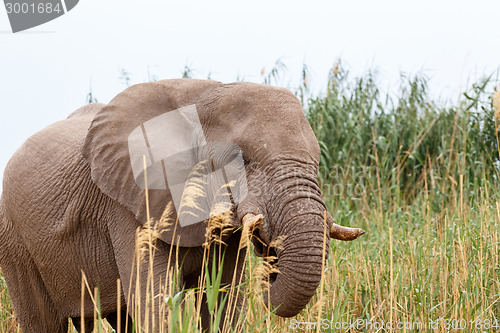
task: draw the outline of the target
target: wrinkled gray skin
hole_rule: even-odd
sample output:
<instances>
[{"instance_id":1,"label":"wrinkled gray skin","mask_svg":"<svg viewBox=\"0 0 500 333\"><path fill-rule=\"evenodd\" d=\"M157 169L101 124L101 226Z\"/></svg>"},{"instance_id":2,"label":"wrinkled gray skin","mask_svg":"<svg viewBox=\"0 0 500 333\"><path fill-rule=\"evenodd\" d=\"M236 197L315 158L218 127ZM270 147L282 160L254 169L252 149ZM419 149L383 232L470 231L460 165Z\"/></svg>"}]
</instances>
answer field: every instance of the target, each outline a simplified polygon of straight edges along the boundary
<instances>
[{"instance_id":1,"label":"wrinkled gray skin","mask_svg":"<svg viewBox=\"0 0 500 333\"><path fill-rule=\"evenodd\" d=\"M130 87L106 105L90 104L76 111L67 119L52 125L29 138L11 159L4 173L3 191L0 203L0 264L23 332L66 332L68 316L79 327L81 313L80 302L81 270L85 273L91 288L100 287L102 313L115 327L117 314L117 278L122 280L122 318L126 317L126 291L136 283L130 281L135 243L135 232L146 220L144 190L135 185L130 165L126 138L134 128L160 114L187 105L196 105L207 141L231 142L243 149L249 192L244 201L234 208L234 227L239 228L245 214L263 214L263 219L253 238L257 254L262 256L277 254L279 274L271 278L270 302L280 316L288 317L296 315L308 303L320 281L321 273L325 207L316 178L320 153L317 141L304 115L299 101L288 90L249 83L222 84L214 81L179 79L140 84ZM179 238L173 239L173 230L161 233L155 259L156 293L160 277L165 277L170 247L178 244L180 257L183 261L181 283L187 287L196 287L201 270L206 221L174 231ZM241 272L241 263L236 265L237 248L241 234L240 229L236 229L225 240L227 244L224 266L223 283L231 284L234 268ZM171 197L168 190L150 190L151 217L159 219ZM85 310L86 332L90 331L93 308L87 292ZM284 242L279 249L267 245L284 235ZM203 306L203 324L208 325L207 307ZM142 269L141 280L145 280L147 269ZM333 224L328 214L328 233ZM146 295L144 283L141 295Z\"/></svg>"}]
</instances>

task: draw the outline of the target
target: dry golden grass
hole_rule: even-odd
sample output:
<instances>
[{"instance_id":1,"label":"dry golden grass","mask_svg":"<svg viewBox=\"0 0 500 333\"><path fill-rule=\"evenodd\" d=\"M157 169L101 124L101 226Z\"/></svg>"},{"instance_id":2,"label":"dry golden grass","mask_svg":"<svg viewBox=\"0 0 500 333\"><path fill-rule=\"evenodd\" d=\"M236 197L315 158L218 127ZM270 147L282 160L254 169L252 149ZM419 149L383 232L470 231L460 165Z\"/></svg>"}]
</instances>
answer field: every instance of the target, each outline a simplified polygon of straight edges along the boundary
<instances>
[{"instance_id":1,"label":"dry golden grass","mask_svg":"<svg viewBox=\"0 0 500 333\"><path fill-rule=\"evenodd\" d=\"M373 325L384 322L421 323L422 331L435 332L431 325L439 319L438 329L446 333L445 320L467 322L467 327L500 318L500 201L493 200L486 186L474 204L462 201L457 195L455 208L445 209L441 214L433 215L429 213L429 202L423 201L418 205L404 209L396 207L381 214L378 207L368 207L361 217L366 221L367 235L351 243L332 241L330 255L326 263L320 287L308 306L293 321L275 316L264 305L262 297L262 280L271 268L267 262L253 255L252 251L248 251L245 259L247 283L239 286L239 290L229 290L223 286L218 286L221 293L243 292L246 297L246 310L236 332L275 332L288 331L290 325L302 325L306 322L321 322L324 326L354 323L358 320L370 320ZM163 314L167 314L171 325L174 320L178 331L195 332L200 331L200 309L195 303L200 294L196 289L185 290L183 299L178 298L179 291L170 281L164 291L164 295L171 303L158 302L138 311L151 312L158 306ZM18 332L4 282L0 279L0 328L2 332ZM154 250L154 232L138 234L143 246L138 248L139 258L151 258ZM144 328L141 332L152 332L151 323L142 323L139 318L135 325ZM140 298L140 287L128 293L133 295L132 300ZM207 278L200 280L199 290L207 290ZM223 332L230 332L227 322L220 324ZM234 304L228 303L228 310L233 316L235 312ZM107 325L103 324L99 332L112 332ZM173 282L176 272L170 270L168 279ZM155 332L168 332L166 323ZM251 246L244 235L241 246ZM153 274L146 283L151 287ZM310 331L316 331L320 327L310 327Z\"/></svg>"}]
</instances>

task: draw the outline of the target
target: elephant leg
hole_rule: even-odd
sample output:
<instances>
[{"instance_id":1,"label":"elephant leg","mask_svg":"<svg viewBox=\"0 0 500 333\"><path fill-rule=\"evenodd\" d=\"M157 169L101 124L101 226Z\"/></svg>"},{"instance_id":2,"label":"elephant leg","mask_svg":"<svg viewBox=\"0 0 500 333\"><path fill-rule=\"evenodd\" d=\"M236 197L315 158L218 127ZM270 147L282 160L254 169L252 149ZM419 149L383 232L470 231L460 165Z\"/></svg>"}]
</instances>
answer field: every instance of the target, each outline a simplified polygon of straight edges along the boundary
<instances>
[{"instance_id":1,"label":"elephant leg","mask_svg":"<svg viewBox=\"0 0 500 333\"><path fill-rule=\"evenodd\" d=\"M225 308L222 312L219 325L221 330L224 326L226 330L231 326L235 326L240 318L244 307L244 297L242 287L237 286L245 282L244 275L244 264L246 252L246 248L239 249L239 244L240 238L238 233L226 241L226 246L216 246L212 248L209 266L209 275L211 271L211 266L215 264L219 268L220 266L218 262L213 263L212 260L214 253L216 258L223 257L218 255L221 250L224 255L224 260L222 264L222 269L221 286L229 289L228 293L219 293L219 304L222 304L223 297L227 297L225 304ZM202 326L203 330L210 330L211 321L213 314L209 312L206 296L204 293L202 301L201 310Z\"/></svg>"},{"instance_id":2,"label":"elephant leg","mask_svg":"<svg viewBox=\"0 0 500 333\"><path fill-rule=\"evenodd\" d=\"M68 329L68 317L59 314L46 289L36 266L28 252L21 243L17 243L15 246L15 251L8 251L9 255L9 262L2 262L2 269L15 312L22 315L17 317L23 333L37 333L41 332L60 333L67 333Z\"/></svg>"},{"instance_id":3,"label":"elephant leg","mask_svg":"<svg viewBox=\"0 0 500 333\"><path fill-rule=\"evenodd\" d=\"M75 328L79 333L83 332L88 333L92 333L94 329L94 322L93 318L88 318L84 319L84 323L85 331L82 330L81 321L81 317L71 317L72 321ZM128 315L126 311L121 311L120 326L120 332L125 333L132 333L132 325L130 324L127 330L125 331L126 326L126 322ZM118 328L118 317L117 312L109 314L105 317L107 321L116 332ZM131 322L129 318L129 323Z\"/></svg>"},{"instance_id":4,"label":"elephant leg","mask_svg":"<svg viewBox=\"0 0 500 333\"><path fill-rule=\"evenodd\" d=\"M129 283L123 283L124 291L126 290L127 296L130 289L132 301L127 303L129 312L137 312L130 314L136 325L153 332L159 331L168 326L168 320L167 316L168 310L165 301L165 296L175 295L182 289L183 285L182 274L177 274L175 264L175 247L173 253L169 261L170 246L160 241L155 244L154 254L152 258L153 262L151 275L150 257L147 253L139 265L139 274L137 274L137 260L133 271L131 281L129 276ZM132 322L129 321L129 328ZM135 301L140 298L140 302ZM141 310L137 310L139 305ZM140 323L137 321L140 317Z\"/></svg>"},{"instance_id":5,"label":"elephant leg","mask_svg":"<svg viewBox=\"0 0 500 333\"><path fill-rule=\"evenodd\" d=\"M136 249L136 230L141 227L130 212L117 209L117 213L112 220L108 222L109 231L122 284L123 295L126 301L125 305L131 319L128 323L127 328L131 328L133 323L137 326L146 327L151 331L159 331L158 327L166 326L166 306L164 302L164 297L165 286L172 289L172 281L165 282L170 271L175 271L176 249L174 248L170 257L170 245L158 240L151 249L147 244L140 253L142 258L138 263ZM180 290L183 283L181 274L173 291ZM154 264L150 266L151 258ZM121 330L126 331L123 325Z\"/></svg>"}]
</instances>

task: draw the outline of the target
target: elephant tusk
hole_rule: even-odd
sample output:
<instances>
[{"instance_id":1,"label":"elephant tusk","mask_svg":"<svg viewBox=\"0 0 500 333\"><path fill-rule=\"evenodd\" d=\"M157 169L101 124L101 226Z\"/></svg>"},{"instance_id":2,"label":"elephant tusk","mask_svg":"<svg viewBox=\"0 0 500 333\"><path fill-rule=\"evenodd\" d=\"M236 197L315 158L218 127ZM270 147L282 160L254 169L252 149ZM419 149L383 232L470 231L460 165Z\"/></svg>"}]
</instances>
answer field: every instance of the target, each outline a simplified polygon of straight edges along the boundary
<instances>
[{"instance_id":1,"label":"elephant tusk","mask_svg":"<svg viewBox=\"0 0 500 333\"><path fill-rule=\"evenodd\" d=\"M261 222L263 218L262 214L255 215L250 213L249 213L244 216L242 220L243 226L246 229L251 231L258 227Z\"/></svg>"},{"instance_id":2,"label":"elephant tusk","mask_svg":"<svg viewBox=\"0 0 500 333\"><path fill-rule=\"evenodd\" d=\"M342 240L343 241L351 241L355 239L364 234L365 234L365 230L358 228L353 228L341 226L334 223L333 222L330 232L330 237L334 239Z\"/></svg>"}]
</instances>

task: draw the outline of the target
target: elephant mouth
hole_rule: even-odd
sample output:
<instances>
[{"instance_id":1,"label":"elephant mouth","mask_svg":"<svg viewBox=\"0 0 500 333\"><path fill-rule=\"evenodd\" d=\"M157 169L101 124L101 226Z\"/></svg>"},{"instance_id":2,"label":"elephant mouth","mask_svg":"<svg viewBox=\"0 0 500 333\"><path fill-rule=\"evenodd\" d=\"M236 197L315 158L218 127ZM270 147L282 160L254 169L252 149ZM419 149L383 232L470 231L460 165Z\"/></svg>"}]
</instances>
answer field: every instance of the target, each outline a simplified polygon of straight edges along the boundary
<instances>
[{"instance_id":1,"label":"elephant mouth","mask_svg":"<svg viewBox=\"0 0 500 333\"><path fill-rule=\"evenodd\" d=\"M277 254L277 250L275 247L267 245L259 236L260 236L258 231L254 231L252 238L252 242L254 246L254 252L258 257L262 257L264 260L267 273L262 278L271 285L275 282L278 276L279 272L278 264L279 262Z\"/></svg>"},{"instance_id":2,"label":"elephant mouth","mask_svg":"<svg viewBox=\"0 0 500 333\"><path fill-rule=\"evenodd\" d=\"M252 228L251 234L250 238L253 245L255 255L264 259L266 269L266 273L263 277L264 282L270 285L274 284L278 277L279 273L278 263L279 263L276 247L268 244L261 235L261 231L260 227L254 227L259 225L262 218L261 215L258 221ZM246 215L251 219L254 219L258 215L251 214Z\"/></svg>"},{"instance_id":3,"label":"elephant mouth","mask_svg":"<svg viewBox=\"0 0 500 333\"><path fill-rule=\"evenodd\" d=\"M271 260L269 260L269 264L271 268L271 271L268 276L269 283L272 285L276 280L278 276L279 272L278 265L278 261L277 257L273 256Z\"/></svg>"}]
</instances>

